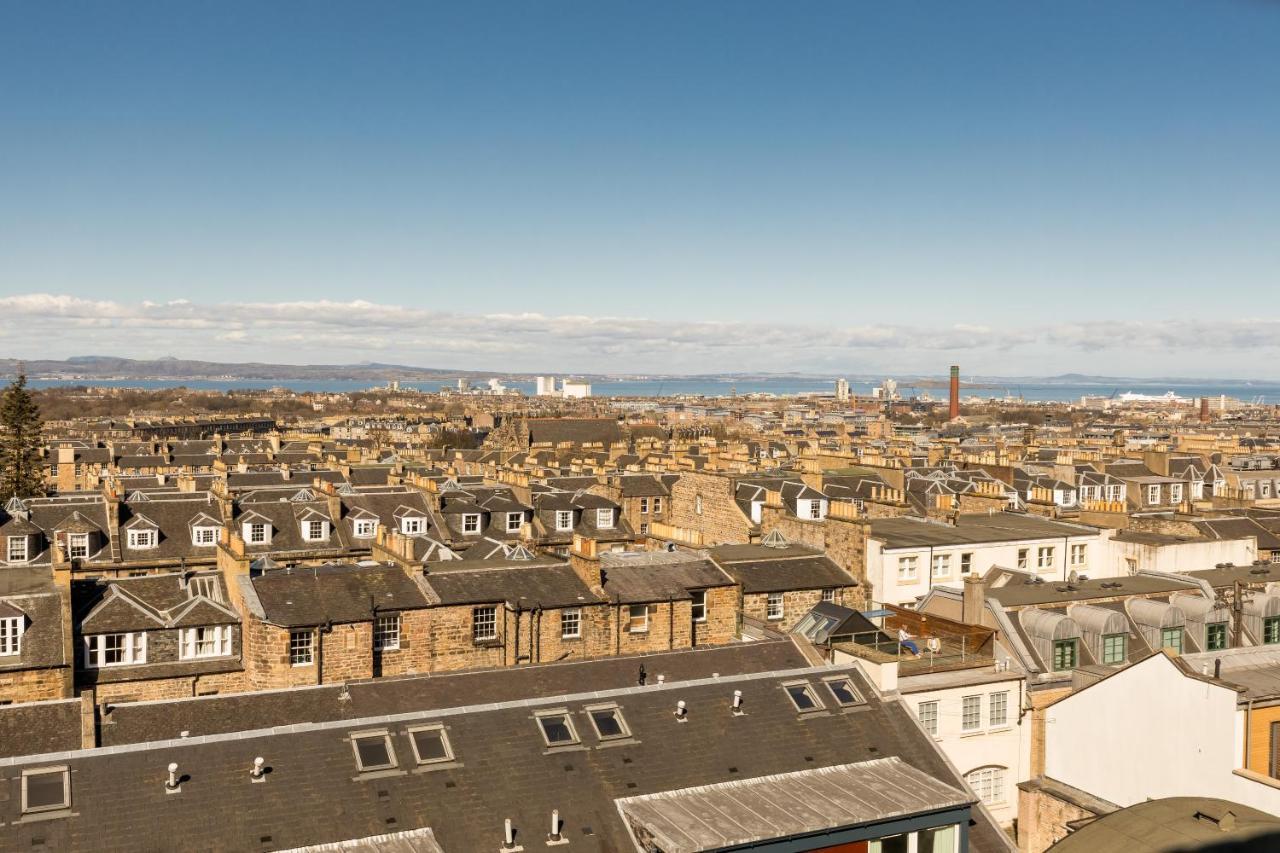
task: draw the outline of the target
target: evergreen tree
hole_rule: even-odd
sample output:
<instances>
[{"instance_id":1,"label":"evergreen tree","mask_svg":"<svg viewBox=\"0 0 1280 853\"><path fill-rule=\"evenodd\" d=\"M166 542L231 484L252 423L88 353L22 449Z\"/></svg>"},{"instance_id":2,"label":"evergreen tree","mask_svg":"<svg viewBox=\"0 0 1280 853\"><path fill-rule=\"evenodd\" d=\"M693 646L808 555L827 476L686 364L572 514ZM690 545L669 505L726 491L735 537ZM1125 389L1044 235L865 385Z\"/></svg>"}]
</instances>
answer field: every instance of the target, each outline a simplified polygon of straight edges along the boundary
<instances>
[{"instance_id":1,"label":"evergreen tree","mask_svg":"<svg viewBox=\"0 0 1280 853\"><path fill-rule=\"evenodd\" d=\"M41 421L39 409L27 387L25 374L20 373L16 380L7 387L0 398L0 499L6 500L12 496L27 497L44 493L42 468L40 453L42 446Z\"/></svg>"}]
</instances>

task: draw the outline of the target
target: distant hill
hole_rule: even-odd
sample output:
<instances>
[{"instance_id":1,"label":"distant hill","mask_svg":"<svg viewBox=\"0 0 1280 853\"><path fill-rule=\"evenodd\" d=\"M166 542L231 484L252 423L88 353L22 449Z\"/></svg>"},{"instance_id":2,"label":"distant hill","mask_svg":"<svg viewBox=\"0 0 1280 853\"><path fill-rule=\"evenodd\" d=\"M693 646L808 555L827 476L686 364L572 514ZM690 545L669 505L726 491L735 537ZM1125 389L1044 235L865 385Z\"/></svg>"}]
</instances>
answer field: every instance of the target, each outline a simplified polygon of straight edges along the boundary
<instances>
[{"instance_id":1,"label":"distant hill","mask_svg":"<svg viewBox=\"0 0 1280 853\"><path fill-rule=\"evenodd\" d=\"M486 373L372 363L352 365L292 365L257 363L228 363L186 360L169 357L153 360L138 360L105 356L78 356L64 360L32 360L0 359L0 377L14 377L21 363L30 378L103 380L111 379L166 380L256 380L264 381L340 379L378 381L393 379L405 381L430 381L462 377L493 376Z\"/></svg>"}]
</instances>

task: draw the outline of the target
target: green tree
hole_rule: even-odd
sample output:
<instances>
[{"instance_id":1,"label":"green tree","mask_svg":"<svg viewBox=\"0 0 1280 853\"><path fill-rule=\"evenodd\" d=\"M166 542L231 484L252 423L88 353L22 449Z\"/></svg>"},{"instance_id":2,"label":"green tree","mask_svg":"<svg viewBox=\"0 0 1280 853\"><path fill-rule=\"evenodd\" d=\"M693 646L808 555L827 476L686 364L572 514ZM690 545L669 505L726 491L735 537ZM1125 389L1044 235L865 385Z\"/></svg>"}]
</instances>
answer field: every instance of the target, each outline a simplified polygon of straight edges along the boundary
<instances>
[{"instance_id":1,"label":"green tree","mask_svg":"<svg viewBox=\"0 0 1280 853\"><path fill-rule=\"evenodd\" d=\"M12 496L27 497L44 493L40 455L42 442L40 410L27 387L26 374L20 373L15 381L6 388L0 398L0 497L6 499Z\"/></svg>"}]
</instances>

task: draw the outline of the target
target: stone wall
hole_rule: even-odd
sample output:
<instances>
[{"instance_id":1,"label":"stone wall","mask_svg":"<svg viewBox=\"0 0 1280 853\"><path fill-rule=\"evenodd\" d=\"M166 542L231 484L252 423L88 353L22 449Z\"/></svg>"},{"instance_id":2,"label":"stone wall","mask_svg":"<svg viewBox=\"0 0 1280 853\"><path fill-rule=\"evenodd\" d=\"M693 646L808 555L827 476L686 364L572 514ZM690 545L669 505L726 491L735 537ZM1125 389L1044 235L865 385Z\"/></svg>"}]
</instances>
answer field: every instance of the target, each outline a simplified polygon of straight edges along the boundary
<instances>
[{"instance_id":1,"label":"stone wall","mask_svg":"<svg viewBox=\"0 0 1280 853\"><path fill-rule=\"evenodd\" d=\"M695 529L702 532L708 545L748 542L755 526L734 500L735 482L730 477L696 472L683 472L671 489L670 505L666 521L675 526ZM702 509L698 513L699 502Z\"/></svg>"},{"instance_id":2,"label":"stone wall","mask_svg":"<svg viewBox=\"0 0 1280 853\"><path fill-rule=\"evenodd\" d=\"M762 508L762 531L776 530L793 543L805 545L822 551L859 584L859 589L851 591L852 597L847 599L846 606L859 607L871 599L866 564L867 541L870 528L865 520L839 519L829 517L821 521L795 518L784 507L767 505Z\"/></svg>"},{"instance_id":3,"label":"stone wall","mask_svg":"<svg viewBox=\"0 0 1280 853\"><path fill-rule=\"evenodd\" d=\"M0 702L15 703L71 698L67 667L49 667L46 668L4 672L0 674Z\"/></svg>"}]
</instances>

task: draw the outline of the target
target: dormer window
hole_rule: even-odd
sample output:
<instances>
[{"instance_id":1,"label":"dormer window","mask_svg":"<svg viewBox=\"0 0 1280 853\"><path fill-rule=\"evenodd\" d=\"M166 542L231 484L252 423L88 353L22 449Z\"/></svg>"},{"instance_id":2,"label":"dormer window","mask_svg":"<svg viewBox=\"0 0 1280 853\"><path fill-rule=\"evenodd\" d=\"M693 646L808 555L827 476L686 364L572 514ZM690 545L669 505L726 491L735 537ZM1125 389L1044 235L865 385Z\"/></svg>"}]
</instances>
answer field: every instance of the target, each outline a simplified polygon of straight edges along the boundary
<instances>
[{"instance_id":1,"label":"dormer window","mask_svg":"<svg viewBox=\"0 0 1280 853\"><path fill-rule=\"evenodd\" d=\"M327 527L327 523L319 520L312 520L304 523L303 531L304 539L308 541L321 541L328 538Z\"/></svg>"},{"instance_id":2,"label":"dormer window","mask_svg":"<svg viewBox=\"0 0 1280 853\"><path fill-rule=\"evenodd\" d=\"M147 549L154 548L157 543L157 533L153 530L128 530L127 535L128 548L133 549Z\"/></svg>"},{"instance_id":3,"label":"dormer window","mask_svg":"<svg viewBox=\"0 0 1280 853\"><path fill-rule=\"evenodd\" d=\"M193 528L193 544L197 546L211 546L217 543L219 528L206 526Z\"/></svg>"},{"instance_id":4,"label":"dormer window","mask_svg":"<svg viewBox=\"0 0 1280 853\"><path fill-rule=\"evenodd\" d=\"M401 519L401 532L407 535L414 535L421 534L424 529L424 519L420 517L406 517Z\"/></svg>"},{"instance_id":5,"label":"dormer window","mask_svg":"<svg viewBox=\"0 0 1280 853\"><path fill-rule=\"evenodd\" d=\"M0 656L11 656L21 654L21 639L25 626L25 619L21 616L0 618Z\"/></svg>"},{"instance_id":6,"label":"dormer window","mask_svg":"<svg viewBox=\"0 0 1280 853\"><path fill-rule=\"evenodd\" d=\"M567 531L572 530L573 524L573 511L560 510L556 512L556 530L561 531Z\"/></svg>"},{"instance_id":7,"label":"dormer window","mask_svg":"<svg viewBox=\"0 0 1280 853\"><path fill-rule=\"evenodd\" d=\"M613 528L613 508L602 508L597 510L597 527L603 529Z\"/></svg>"},{"instance_id":8,"label":"dormer window","mask_svg":"<svg viewBox=\"0 0 1280 853\"><path fill-rule=\"evenodd\" d=\"M244 540L250 544L264 544L269 542L269 530L268 525L264 522L252 522L244 524Z\"/></svg>"},{"instance_id":9,"label":"dormer window","mask_svg":"<svg viewBox=\"0 0 1280 853\"><path fill-rule=\"evenodd\" d=\"M464 533L477 533L480 529L480 515L476 514L468 514L462 516L462 529Z\"/></svg>"},{"instance_id":10,"label":"dormer window","mask_svg":"<svg viewBox=\"0 0 1280 853\"><path fill-rule=\"evenodd\" d=\"M354 535L358 538L374 538L376 527L376 521L369 519L360 519L355 521L354 526Z\"/></svg>"},{"instance_id":11,"label":"dormer window","mask_svg":"<svg viewBox=\"0 0 1280 853\"><path fill-rule=\"evenodd\" d=\"M68 558L87 558L89 555L89 533L68 534Z\"/></svg>"},{"instance_id":12,"label":"dormer window","mask_svg":"<svg viewBox=\"0 0 1280 853\"><path fill-rule=\"evenodd\" d=\"M512 533L519 532L524 520L524 514L521 512L509 512L507 515L506 528L507 532Z\"/></svg>"},{"instance_id":13,"label":"dormer window","mask_svg":"<svg viewBox=\"0 0 1280 853\"><path fill-rule=\"evenodd\" d=\"M8 563L20 563L29 561L29 542L27 536L11 536L7 538L7 544L6 555Z\"/></svg>"}]
</instances>

